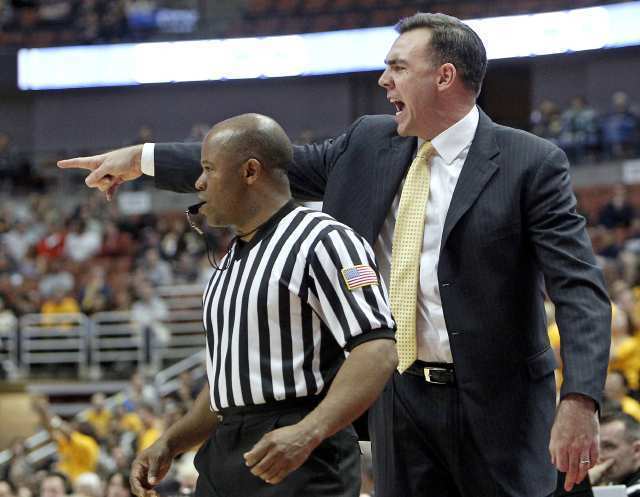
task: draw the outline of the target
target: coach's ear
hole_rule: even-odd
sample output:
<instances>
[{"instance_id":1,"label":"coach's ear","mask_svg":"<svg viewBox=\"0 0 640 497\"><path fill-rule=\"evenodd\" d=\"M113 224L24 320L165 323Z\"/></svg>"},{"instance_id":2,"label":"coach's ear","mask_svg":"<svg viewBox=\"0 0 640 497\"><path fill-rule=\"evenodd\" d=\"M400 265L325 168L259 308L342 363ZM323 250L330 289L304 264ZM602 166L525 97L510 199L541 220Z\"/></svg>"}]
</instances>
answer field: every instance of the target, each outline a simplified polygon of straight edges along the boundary
<instances>
[{"instance_id":1,"label":"coach's ear","mask_svg":"<svg viewBox=\"0 0 640 497\"><path fill-rule=\"evenodd\" d=\"M246 184L249 185L254 184L259 178L263 171L263 167L259 160L254 158L250 158L241 166L241 170L242 176Z\"/></svg>"}]
</instances>

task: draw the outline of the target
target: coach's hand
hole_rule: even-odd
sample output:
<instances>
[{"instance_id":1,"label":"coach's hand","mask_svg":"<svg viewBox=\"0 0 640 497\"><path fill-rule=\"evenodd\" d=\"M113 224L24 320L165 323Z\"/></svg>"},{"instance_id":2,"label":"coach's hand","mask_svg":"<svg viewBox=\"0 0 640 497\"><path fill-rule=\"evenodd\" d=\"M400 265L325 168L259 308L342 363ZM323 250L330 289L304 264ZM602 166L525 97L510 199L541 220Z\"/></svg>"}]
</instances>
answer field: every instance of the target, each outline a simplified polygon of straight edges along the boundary
<instances>
[{"instance_id":1,"label":"coach's hand","mask_svg":"<svg viewBox=\"0 0 640 497\"><path fill-rule=\"evenodd\" d=\"M577 394L569 394L562 399L556 411L556 417L551 432L551 438L549 447L552 463L562 472L566 473L565 482L565 490L570 491L574 485L581 482L587 474L588 470L594 466L598 460L599 452L599 425L594 401L586 396Z\"/></svg>"},{"instance_id":2,"label":"coach's hand","mask_svg":"<svg viewBox=\"0 0 640 497\"><path fill-rule=\"evenodd\" d=\"M244 454L246 465L251 468L251 472L269 484L276 484L280 482L290 473L298 468L304 463L311 453L320 443L321 439L305 427L303 423L276 429L264 435L249 452Z\"/></svg>"},{"instance_id":3,"label":"coach's hand","mask_svg":"<svg viewBox=\"0 0 640 497\"><path fill-rule=\"evenodd\" d=\"M87 186L98 189L106 194L108 201L112 198L118 186L123 182L133 180L142 175L141 167L142 145L137 145L116 150L103 154L87 157L81 157L58 161L57 165L61 168L87 169L91 172L85 180Z\"/></svg>"},{"instance_id":4,"label":"coach's hand","mask_svg":"<svg viewBox=\"0 0 640 497\"><path fill-rule=\"evenodd\" d=\"M161 438L148 448L140 453L133 462L131 470L130 483L132 493L138 497L157 497L157 493L153 489L166 475L172 463L173 457L165 441Z\"/></svg>"}]
</instances>

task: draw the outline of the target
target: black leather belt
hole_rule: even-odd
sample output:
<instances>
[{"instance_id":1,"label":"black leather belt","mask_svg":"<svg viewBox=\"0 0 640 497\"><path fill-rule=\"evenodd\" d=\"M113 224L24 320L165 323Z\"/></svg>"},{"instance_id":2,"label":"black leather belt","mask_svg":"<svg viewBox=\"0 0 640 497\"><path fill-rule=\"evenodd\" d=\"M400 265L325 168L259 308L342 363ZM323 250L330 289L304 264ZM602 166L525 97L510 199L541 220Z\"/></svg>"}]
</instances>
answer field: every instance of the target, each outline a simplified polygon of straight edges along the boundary
<instances>
[{"instance_id":1,"label":"black leather belt","mask_svg":"<svg viewBox=\"0 0 640 497\"><path fill-rule=\"evenodd\" d=\"M427 382L432 384L449 385L456 385L455 373L453 364L447 363L434 363L417 360L403 373L405 373L421 377Z\"/></svg>"}]
</instances>

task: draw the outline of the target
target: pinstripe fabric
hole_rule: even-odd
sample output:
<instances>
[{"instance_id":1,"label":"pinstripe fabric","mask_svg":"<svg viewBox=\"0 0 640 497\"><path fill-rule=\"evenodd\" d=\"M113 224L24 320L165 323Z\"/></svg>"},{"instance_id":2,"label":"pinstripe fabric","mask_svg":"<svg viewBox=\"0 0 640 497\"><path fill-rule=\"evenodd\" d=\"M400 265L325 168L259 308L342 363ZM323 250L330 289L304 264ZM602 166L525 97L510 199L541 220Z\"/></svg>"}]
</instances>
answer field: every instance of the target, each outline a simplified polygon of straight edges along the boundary
<instances>
[{"instance_id":1,"label":"pinstripe fabric","mask_svg":"<svg viewBox=\"0 0 640 497\"><path fill-rule=\"evenodd\" d=\"M215 273L205 289L203 322L207 338L207 370L211 392L212 407L216 410L231 406L252 405L317 394L325 390L344 360L345 351L368 339L393 336L394 323L388 305L388 297L382 283L349 291L339 270L361 264L372 266L376 270L372 248L359 236L327 215L288 203L249 243L234 246L229 255L231 263L227 270Z\"/></svg>"}]
</instances>

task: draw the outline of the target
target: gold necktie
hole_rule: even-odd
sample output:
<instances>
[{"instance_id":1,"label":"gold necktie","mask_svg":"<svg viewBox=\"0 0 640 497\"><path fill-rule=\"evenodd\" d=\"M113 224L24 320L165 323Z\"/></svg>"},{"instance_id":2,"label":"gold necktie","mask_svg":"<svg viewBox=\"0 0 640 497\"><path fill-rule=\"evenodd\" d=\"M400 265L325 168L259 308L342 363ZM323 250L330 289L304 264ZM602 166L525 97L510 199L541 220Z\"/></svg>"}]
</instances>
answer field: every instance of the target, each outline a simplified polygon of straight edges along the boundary
<instances>
[{"instance_id":1,"label":"gold necktie","mask_svg":"<svg viewBox=\"0 0 640 497\"><path fill-rule=\"evenodd\" d=\"M431 142L425 142L420 148L410 167L402 190L396 222L392 247L390 294L391 307L397 326L396 340L399 360L398 370L401 374L417 359L416 324L416 315L420 260L425 222L425 213L429 192L430 172L429 163L433 150Z\"/></svg>"}]
</instances>

